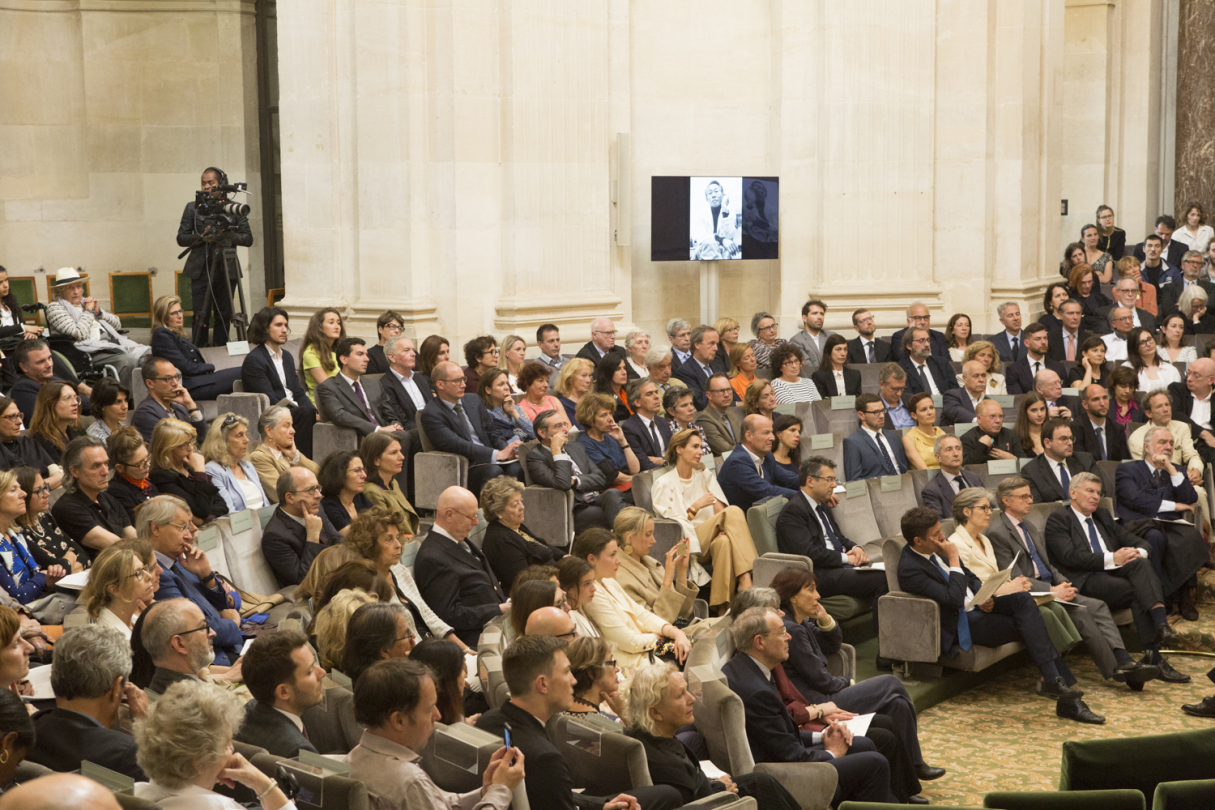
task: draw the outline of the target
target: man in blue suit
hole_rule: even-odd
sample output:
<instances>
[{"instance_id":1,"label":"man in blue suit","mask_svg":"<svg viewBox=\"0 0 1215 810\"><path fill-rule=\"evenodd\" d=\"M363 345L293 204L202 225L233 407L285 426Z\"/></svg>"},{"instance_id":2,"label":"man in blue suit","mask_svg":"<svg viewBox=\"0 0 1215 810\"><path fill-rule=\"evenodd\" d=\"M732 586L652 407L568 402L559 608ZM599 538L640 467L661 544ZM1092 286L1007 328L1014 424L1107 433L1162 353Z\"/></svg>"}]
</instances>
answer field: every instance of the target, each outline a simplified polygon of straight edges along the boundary
<instances>
[{"instance_id":1,"label":"man in blue suit","mask_svg":"<svg viewBox=\"0 0 1215 810\"><path fill-rule=\"evenodd\" d=\"M1009 301L1000 304L997 311L999 320L1005 329L999 333L991 336L990 340L995 347L1002 363L1008 364L1013 363L1025 355L1025 350L1023 346L1022 325L1022 315L1018 303Z\"/></svg>"},{"instance_id":2,"label":"man in blue suit","mask_svg":"<svg viewBox=\"0 0 1215 810\"><path fill-rule=\"evenodd\" d=\"M718 481L730 504L739 507L744 513L758 501L775 496L794 497L798 490L797 475L778 465L770 452L774 438L771 420L758 414L753 414L744 418L742 425L742 442L734 448L729 457L721 466L718 472Z\"/></svg>"},{"instance_id":3,"label":"man in blue suit","mask_svg":"<svg viewBox=\"0 0 1215 810\"><path fill-rule=\"evenodd\" d=\"M451 362L445 362L437 365L432 371L431 380L438 394L417 417L427 438L437 451L453 453L469 459L468 489L478 496L484 483L498 476L508 475L522 481L522 468L517 459L520 442L516 440L509 443L493 437L490 427L491 419L483 401L474 393L465 395L465 376L459 366Z\"/></svg>"},{"instance_id":4,"label":"man in blue suit","mask_svg":"<svg viewBox=\"0 0 1215 810\"><path fill-rule=\"evenodd\" d=\"M917 302L910 305L907 310L907 327L899 330L891 335L891 357L896 363L908 355L904 339L905 334L911 329L916 328L929 332L931 344L931 354L948 362L950 358L950 354L946 337L942 332L930 329L931 316L928 309L924 304Z\"/></svg>"},{"instance_id":5,"label":"man in blue suit","mask_svg":"<svg viewBox=\"0 0 1215 810\"><path fill-rule=\"evenodd\" d=\"M159 495L142 504L138 517L138 536L151 544L161 569L159 585L154 597L156 602L185 596L203 612L209 629L216 635L213 641L216 663L228 665L238 657L244 641L240 628L240 597L238 593L227 591L212 570L206 554L192 544L194 526L190 510L183 500L171 495Z\"/></svg>"},{"instance_id":6,"label":"man in blue suit","mask_svg":"<svg viewBox=\"0 0 1215 810\"><path fill-rule=\"evenodd\" d=\"M990 598L979 606L972 601L982 587L982 581L962 564L956 546L943 535L938 512L924 507L917 507L908 511L901 520L901 531L907 543L898 562L899 587L904 591L933 600L939 605L941 649L943 655L953 657L977 644L993 647L1016 641L1024 642L1043 677L1036 688L1039 694L1056 698L1056 714L1063 718L1091 724L1104 724L1104 718L1093 713L1081 699L1083 691L1073 688L1075 678L1052 644L1033 597L1023 591Z\"/></svg>"},{"instance_id":7,"label":"man in blue suit","mask_svg":"<svg viewBox=\"0 0 1215 810\"><path fill-rule=\"evenodd\" d=\"M701 325L692 331L691 337L692 349L691 357L674 371L674 376L685 383L693 393L695 407L700 412L708 406L706 392L708 379L715 373L723 371L715 364L719 339L718 333L711 327Z\"/></svg>"},{"instance_id":8,"label":"man in blue suit","mask_svg":"<svg viewBox=\"0 0 1215 810\"><path fill-rule=\"evenodd\" d=\"M852 737L838 722L831 722L822 733L800 731L785 706L771 672L789 657L789 635L776 611L766 607L756 607L745 611L735 619L731 629L737 652L722 668L731 690L738 694L744 706L747 737L755 762L823 762L838 770L838 781L832 805L837 806L844 801L894 803L898 801L890 790L890 765L867 737Z\"/></svg>"},{"instance_id":9,"label":"man in blue suit","mask_svg":"<svg viewBox=\"0 0 1215 810\"><path fill-rule=\"evenodd\" d=\"M877 395L862 394L856 398L855 406L862 428L843 440L845 474L846 480L851 481L888 475L900 475L909 471L910 467L898 432L883 429L887 411Z\"/></svg>"}]
</instances>

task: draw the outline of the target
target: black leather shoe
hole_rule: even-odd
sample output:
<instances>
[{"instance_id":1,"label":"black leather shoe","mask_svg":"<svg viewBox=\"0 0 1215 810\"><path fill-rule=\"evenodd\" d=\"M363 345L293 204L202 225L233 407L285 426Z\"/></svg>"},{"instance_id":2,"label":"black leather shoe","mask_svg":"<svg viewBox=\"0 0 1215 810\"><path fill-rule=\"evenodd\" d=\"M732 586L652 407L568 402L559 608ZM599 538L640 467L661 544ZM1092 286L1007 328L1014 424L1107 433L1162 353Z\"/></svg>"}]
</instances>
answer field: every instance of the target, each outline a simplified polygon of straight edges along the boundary
<instances>
[{"instance_id":1,"label":"black leather shoe","mask_svg":"<svg viewBox=\"0 0 1215 810\"><path fill-rule=\"evenodd\" d=\"M1191 682L1191 677L1181 673L1173 668L1159 652L1153 652L1151 663L1156 666L1160 672L1159 678L1168 683L1187 683Z\"/></svg>"},{"instance_id":2,"label":"black leather shoe","mask_svg":"<svg viewBox=\"0 0 1215 810\"><path fill-rule=\"evenodd\" d=\"M946 769L937 767L930 766L925 764L915 766L915 773L917 778L921 781L933 781L942 777L947 773Z\"/></svg>"},{"instance_id":3,"label":"black leather shoe","mask_svg":"<svg viewBox=\"0 0 1215 810\"><path fill-rule=\"evenodd\" d=\"M1153 644L1157 649L1170 647L1177 639L1177 634L1167 622L1157 629L1153 642Z\"/></svg>"},{"instance_id":4,"label":"black leather shoe","mask_svg":"<svg viewBox=\"0 0 1215 810\"><path fill-rule=\"evenodd\" d=\"M1215 718L1215 696L1203 698L1203 701L1198 704L1183 704L1181 707L1184 713L1198 717L1211 718Z\"/></svg>"},{"instance_id":5,"label":"black leather shoe","mask_svg":"<svg viewBox=\"0 0 1215 810\"><path fill-rule=\"evenodd\" d=\"M1199 613L1194 605L1190 595L1188 587L1183 587L1178 595L1177 606L1182 618L1187 621L1197 621L1199 618Z\"/></svg>"},{"instance_id":6,"label":"black leather shoe","mask_svg":"<svg viewBox=\"0 0 1215 810\"><path fill-rule=\"evenodd\" d=\"M1056 706L1056 712L1059 717L1087 724L1105 724L1105 718L1096 714L1079 698L1073 699L1060 699Z\"/></svg>"},{"instance_id":7,"label":"black leather shoe","mask_svg":"<svg viewBox=\"0 0 1215 810\"><path fill-rule=\"evenodd\" d=\"M1155 665L1130 661L1117 667L1112 676L1115 681L1129 684L1133 689L1138 685L1137 691L1141 690L1144 683L1160 677L1160 670Z\"/></svg>"},{"instance_id":8,"label":"black leather shoe","mask_svg":"<svg viewBox=\"0 0 1215 810\"><path fill-rule=\"evenodd\" d=\"M1078 699L1086 693L1076 688L1067 686L1061 677L1057 677L1048 683L1044 679L1040 680L1036 688L1037 694L1059 700L1065 700Z\"/></svg>"},{"instance_id":9,"label":"black leather shoe","mask_svg":"<svg viewBox=\"0 0 1215 810\"><path fill-rule=\"evenodd\" d=\"M908 797L907 804L912 805L928 805L929 801L928 799L919 795Z\"/></svg>"}]
</instances>

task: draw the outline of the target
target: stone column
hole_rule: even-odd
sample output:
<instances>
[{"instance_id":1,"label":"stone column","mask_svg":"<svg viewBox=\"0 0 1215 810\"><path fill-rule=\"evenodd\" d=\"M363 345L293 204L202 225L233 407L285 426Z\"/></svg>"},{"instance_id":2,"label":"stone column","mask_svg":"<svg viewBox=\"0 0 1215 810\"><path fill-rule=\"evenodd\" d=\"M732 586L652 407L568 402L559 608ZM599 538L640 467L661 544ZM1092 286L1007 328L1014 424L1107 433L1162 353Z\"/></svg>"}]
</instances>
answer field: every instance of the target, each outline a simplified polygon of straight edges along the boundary
<instances>
[{"instance_id":1,"label":"stone column","mask_svg":"<svg viewBox=\"0 0 1215 810\"><path fill-rule=\"evenodd\" d=\"M1215 4L1201 0L1181 0L1180 9L1177 76L1176 154L1176 181L1175 210L1181 218L1186 202L1198 200L1206 211L1208 224L1215 222L1215 79L1211 67L1211 55L1215 50Z\"/></svg>"}]
</instances>

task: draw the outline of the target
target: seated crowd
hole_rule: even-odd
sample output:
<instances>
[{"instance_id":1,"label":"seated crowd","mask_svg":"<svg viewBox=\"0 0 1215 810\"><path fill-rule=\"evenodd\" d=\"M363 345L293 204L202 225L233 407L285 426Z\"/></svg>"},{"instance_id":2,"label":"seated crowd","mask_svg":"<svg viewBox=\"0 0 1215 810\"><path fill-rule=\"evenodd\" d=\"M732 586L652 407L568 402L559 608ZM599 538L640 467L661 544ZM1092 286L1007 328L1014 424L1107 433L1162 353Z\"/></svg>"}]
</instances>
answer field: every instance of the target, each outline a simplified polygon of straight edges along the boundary
<instances>
[{"instance_id":1,"label":"seated crowd","mask_svg":"<svg viewBox=\"0 0 1215 810\"><path fill-rule=\"evenodd\" d=\"M878 338L871 311L853 312L854 338L825 330L826 303L809 299L797 334L781 339L773 315L756 312L746 342L736 321L667 323L668 346L635 329L617 345L615 323L599 317L577 355L564 356L555 324L537 330L538 360L527 361L525 338L478 336L463 346L464 368L438 334L414 344L394 311L378 319L376 345L348 335L340 312L326 308L310 318L295 365L286 311L271 306L254 315L242 367L217 371L184 336L180 299L157 300L151 348L130 343L69 270L60 272L50 334L68 334L109 374L88 387L68 377L40 333L26 333L13 355L18 382L0 402L0 645L0 774L5 800L23 796L13 777L23 760L66 775L87 760L135 780L135 795L166 807L295 807L292 786L263 772L254 754L338 753L381 808L507 807L521 785L533 808L670 808L728 790L771 808L800 808L791 785L764 773L706 775L701 766L718 743L692 708L708 696L696 650L720 655L719 686L741 699L747 744L756 763L819 763L836 771L834 800L923 804L922 784L946 773L924 761L914 706L890 659L878 657L879 676L855 682L832 668L849 631L822 600L850 597L876 630L905 618L878 609L894 580L903 596L936 602L941 659L1019 641L1061 719L1101 725L1066 657L1083 640L1102 678L1141 692L1149 682L1188 683L1161 653L1177 638L1169 616L1195 621L1197 572L1210 561L1206 471L1215 456L1215 358L1188 336L1210 332L1204 297L1215 289L1210 257L1187 250L1171 267L1167 217L1134 252L1111 238L1112 217L1065 254L1066 283L1048 289L1040 321L1025 325L1017 302L998 306L999 334L980 336L961 312L939 333L924 303L908 306L906 329ZM643 746L653 785L588 791L549 733L559 715L629 736ZM198 538L221 518L253 510L263 563L283 597L244 592L216 570ZM438 727L466 723L502 741L471 794L446 793L423 750ZM879 502L889 487L907 491L896 538L860 535L841 503L859 493ZM441 491L431 511L414 508L415 469L430 450L464 457L466 479ZM756 520L767 521L778 552L805 560L756 582ZM202 409L237 383L271 402L255 419ZM565 523L528 505L532 487L571 493ZM349 447L312 459L318 423L353 431ZM1142 655L1129 653L1113 617L1129 609ZM32 693L29 667L50 666L50 694ZM260 611L283 598L294 612L275 626ZM1008 579L978 604L984 583L1008 570ZM1215 697L1184 711L1215 718ZM847 721L873 713L865 734L853 734ZM343 746L316 731L341 724ZM63 580L87 572L83 591Z\"/></svg>"}]
</instances>

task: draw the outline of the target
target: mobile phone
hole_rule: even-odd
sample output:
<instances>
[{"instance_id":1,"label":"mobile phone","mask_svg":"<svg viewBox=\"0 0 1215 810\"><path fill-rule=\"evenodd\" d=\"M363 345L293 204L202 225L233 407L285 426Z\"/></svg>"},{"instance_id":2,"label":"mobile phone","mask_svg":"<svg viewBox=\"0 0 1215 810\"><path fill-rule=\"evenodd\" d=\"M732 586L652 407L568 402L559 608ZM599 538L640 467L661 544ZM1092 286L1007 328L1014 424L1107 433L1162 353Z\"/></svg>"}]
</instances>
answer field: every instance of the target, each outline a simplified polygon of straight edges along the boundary
<instances>
[{"instance_id":1,"label":"mobile phone","mask_svg":"<svg viewBox=\"0 0 1215 810\"><path fill-rule=\"evenodd\" d=\"M679 554L687 554L689 547L689 543L686 538L678 542Z\"/></svg>"},{"instance_id":2,"label":"mobile phone","mask_svg":"<svg viewBox=\"0 0 1215 810\"><path fill-rule=\"evenodd\" d=\"M505 746L508 750L512 748L511 728L509 723L505 723L503 732L504 736L504 742ZM515 764L516 758L512 758L509 763L510 767Z\"/></svg>"}]
</instances>

